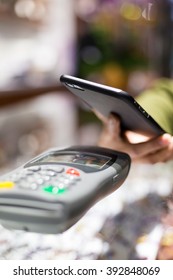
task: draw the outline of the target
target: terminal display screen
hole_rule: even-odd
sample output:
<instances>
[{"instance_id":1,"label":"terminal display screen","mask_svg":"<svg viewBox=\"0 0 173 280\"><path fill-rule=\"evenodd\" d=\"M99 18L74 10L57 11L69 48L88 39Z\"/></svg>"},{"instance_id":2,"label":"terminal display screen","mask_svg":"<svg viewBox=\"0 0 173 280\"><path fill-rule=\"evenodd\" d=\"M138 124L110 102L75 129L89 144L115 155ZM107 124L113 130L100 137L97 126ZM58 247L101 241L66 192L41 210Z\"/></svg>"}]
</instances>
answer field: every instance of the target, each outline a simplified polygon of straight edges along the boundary
<instances>
[{"instance_id":1,"label":"terminal display screen","mask_svg":"<svg viewBox=\"0 0 173 280\"><path fill-rule=\"evenodd\" d=\"M36 160L31 162L32 164L39 163L69 163L91 167L98 169L105 167L111 159L110 157L104 156L94 155L83 153L67 154L51 153L47 155Z\"/></svg>"}]
</instances>

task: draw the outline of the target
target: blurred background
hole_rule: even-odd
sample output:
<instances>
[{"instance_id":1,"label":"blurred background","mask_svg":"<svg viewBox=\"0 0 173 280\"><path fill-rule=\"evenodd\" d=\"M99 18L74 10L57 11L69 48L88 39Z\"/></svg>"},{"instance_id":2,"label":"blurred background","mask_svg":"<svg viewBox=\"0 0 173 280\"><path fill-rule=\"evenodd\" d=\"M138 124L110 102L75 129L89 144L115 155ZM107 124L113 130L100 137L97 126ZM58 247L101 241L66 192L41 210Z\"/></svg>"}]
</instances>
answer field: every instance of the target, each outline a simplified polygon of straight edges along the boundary
<instances>
[{"instance_id":1,"label":"blurred background","mask_svg":"<svg viewBox=\"0 0 173 280\"><path fill-rule=\"evenodd\" d=\"M61 147L76 144L86 144L93 145L97 143L101 127L100 123L91 111L59 84L59 78L61 74L68 74L76 76L126 90L134 97L140 94L144 89L148 88L157 77L172 77L173 63L173 0L167 0L23 0L0 0L0 172L3 173L23 163L39 153L53 146ZM170 191L172 183L163 175L163 180ZM132 171L132 178L133 184L135 175ZM164 169L160 165L158 173ZM97 248L102 245L96 242ZM122 245L122 240L117 243ZM125 258L130 258L125 253ZM151 186L154 179L151 174L152 180ZM139 185L139 179L135 184ZM111 258L115 258L114 253ZM104 231L100 234L104 235Z\"/></svg>"}]
</instances>

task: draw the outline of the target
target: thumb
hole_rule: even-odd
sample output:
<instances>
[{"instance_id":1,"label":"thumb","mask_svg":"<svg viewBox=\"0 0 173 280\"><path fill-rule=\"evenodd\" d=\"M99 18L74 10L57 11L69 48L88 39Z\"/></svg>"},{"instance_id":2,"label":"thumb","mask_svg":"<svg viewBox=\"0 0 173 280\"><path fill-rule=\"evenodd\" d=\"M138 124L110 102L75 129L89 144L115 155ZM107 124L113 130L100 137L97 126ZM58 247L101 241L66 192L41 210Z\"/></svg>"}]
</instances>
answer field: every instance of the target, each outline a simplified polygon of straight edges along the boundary
<instances>
[{"instance_id":1,"label":"thumb","mask_svg":"<svg viewBox=\"0 0 173 280\"><path fill-rule=\"evenodd\" d=\"M121 134L120 120L118 116L111 113L108 119L107 125L107 129L110 135L115 139L119 139Z\"/></svg>"}]
</instances>

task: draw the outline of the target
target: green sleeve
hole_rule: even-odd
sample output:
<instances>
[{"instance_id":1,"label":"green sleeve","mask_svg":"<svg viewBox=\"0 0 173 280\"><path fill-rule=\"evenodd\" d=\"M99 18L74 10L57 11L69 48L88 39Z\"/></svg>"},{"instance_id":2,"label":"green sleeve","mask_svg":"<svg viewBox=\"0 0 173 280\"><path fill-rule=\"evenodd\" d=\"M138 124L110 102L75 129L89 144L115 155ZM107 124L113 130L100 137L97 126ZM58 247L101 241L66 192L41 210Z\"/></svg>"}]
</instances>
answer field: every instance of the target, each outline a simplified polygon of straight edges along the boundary
<instances>
[{"instance_id":1,"label":"green sleeve","mask_svg":"<svg viewBox=\"0 0 173 280\"><path fill-rule=\"evenodd\" d=\"M160 79L155 82L151 88L141 93L136 99L141 106L156 120L165 131L173 135L173 81L168 79Z\"/></svg>"}]
</instances>

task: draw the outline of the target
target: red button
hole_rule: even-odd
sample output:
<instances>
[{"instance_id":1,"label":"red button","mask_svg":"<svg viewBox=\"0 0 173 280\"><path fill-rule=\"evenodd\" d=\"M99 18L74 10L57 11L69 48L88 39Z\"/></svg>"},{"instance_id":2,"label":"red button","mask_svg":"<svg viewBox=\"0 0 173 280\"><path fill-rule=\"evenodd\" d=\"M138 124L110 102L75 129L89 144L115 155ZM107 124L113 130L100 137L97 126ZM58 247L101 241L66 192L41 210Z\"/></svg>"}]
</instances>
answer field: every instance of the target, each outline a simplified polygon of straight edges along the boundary
<instances>
[{"instance_id":1,"label":"red button","mask_svg":"<svg viewBox=\"0 0 173 280\"><path fill-rule=\"evenodd\" d=\"M66 173L71 175L80 176L80 175L79 171L73 168L69 168L66 172Z\"/></svg>"}]
</instances>

